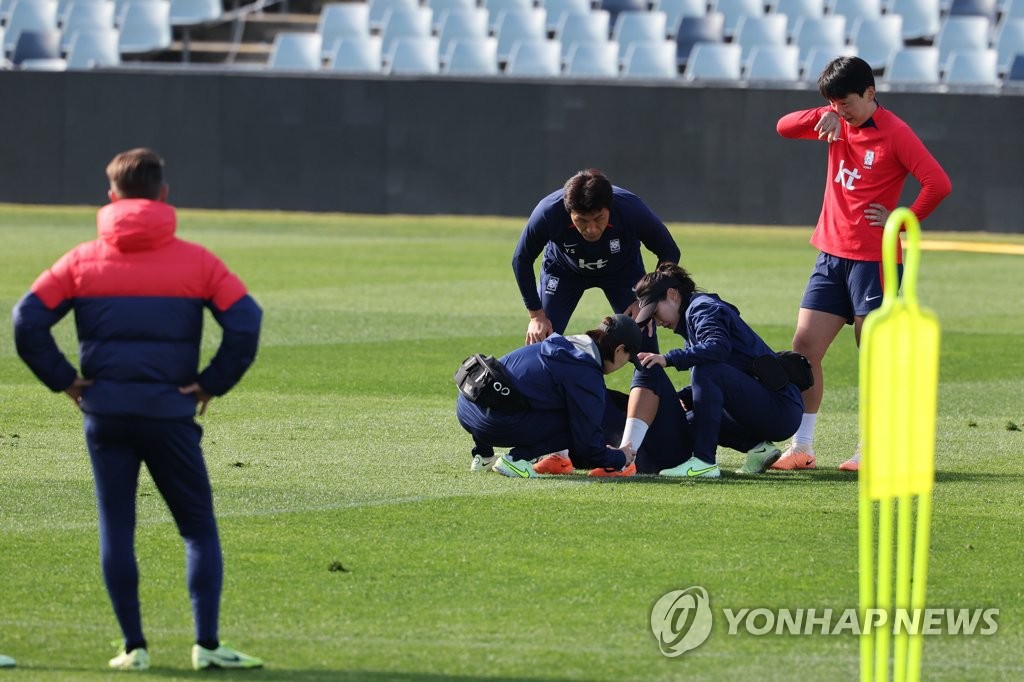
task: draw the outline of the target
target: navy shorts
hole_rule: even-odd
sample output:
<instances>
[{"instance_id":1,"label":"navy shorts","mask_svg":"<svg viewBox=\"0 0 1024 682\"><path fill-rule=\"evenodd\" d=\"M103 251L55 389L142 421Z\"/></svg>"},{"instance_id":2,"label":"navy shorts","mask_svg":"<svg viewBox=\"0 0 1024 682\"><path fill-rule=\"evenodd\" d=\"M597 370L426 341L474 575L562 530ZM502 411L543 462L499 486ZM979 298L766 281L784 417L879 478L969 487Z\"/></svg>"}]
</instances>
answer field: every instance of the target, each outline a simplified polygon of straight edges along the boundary
<instances>
[{"instance_id":1,"label":"navy shorts","mask_svg":"<svg viewBox=\"0 0 1024 682\"><path fill-rule=\"evenodd\" d=\"M851 260L821 252L817 259L801 301L801 308L830 313L845 318L848 325L852 324L855 317L865 316L881 305L883 293L883 275L881 262ZM898 266L898 277L902 278L903 264Z\"/></svg>"}]
</instances>

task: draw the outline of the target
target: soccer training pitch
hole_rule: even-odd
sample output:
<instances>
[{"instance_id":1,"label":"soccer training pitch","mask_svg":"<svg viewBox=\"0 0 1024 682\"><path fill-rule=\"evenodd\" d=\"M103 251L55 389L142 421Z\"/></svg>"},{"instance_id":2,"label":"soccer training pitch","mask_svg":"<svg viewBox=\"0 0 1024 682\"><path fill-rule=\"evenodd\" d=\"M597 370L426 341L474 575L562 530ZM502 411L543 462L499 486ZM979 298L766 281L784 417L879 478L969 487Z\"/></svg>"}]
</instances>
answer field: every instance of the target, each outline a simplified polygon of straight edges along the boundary
<instances>
[{"instance_id":1,"label":"soccer training pitch","mask_svg":"<svg viewBox=\"0 0 1024 682\"><path fill-rule=\"evenodd\" d=\"M213 249L246 282L266 313L257 363L237 388L200 418L226 559L221 638L268 662L265 670L212 675L223 679L439 682L443 680L854 680L859 670L858 637L846 633L757 634L767 617L731 628L724 609L841 611L858 606L856 477L835 470L857 444L857 357L851 328L844 329L825 360L825 401L817 425L818 470L738 478L742 454L721 449L722 480L687 482L649 478L595 481L581 475L526 481L469 473L470 440L455 420L452 375L462 358L477 351L501 356L521 343L528 323L509 263L523 219L365 216L181 211L179 235ZM928 249L922 253L918 296L942 322L936 482L928 594L929 607L999 610L996 633L926 635L922 680L1024 679L1024 255ZM9 318L0 328L0 652L17 658L19 668L0 672L0 681L122 679L104 670L119 634L99 573L95 503L80 417L67 398L44 389L15 355ZM772 346L788 348L803 287L816 255L805 229L671 225L697 285L731 301ZM141 598L154 678L197 679L188 664L193 632L181 541L149 477L143 473L138 497ZM0 207L0 304L8 312L34 278L74 244L95 238L94 208ZM672 659L662 655L650 625L650 609L665 593L694 586L707 590L715 620L711 635L700 647ZM601 294L587 293L567 331L581 334L608 312ZM925 234L927 240L1024 244L1024 235ZM63 350L76 355L71 315L54 329ZM216 325L208 318L205 353L217 347ZM629 378L626 370L608 378L611 386L625 391ZM677 347L682 339L661 330L662 348ZM680 387L688 374L669 372Z\"/></svg>"}]
</instances>

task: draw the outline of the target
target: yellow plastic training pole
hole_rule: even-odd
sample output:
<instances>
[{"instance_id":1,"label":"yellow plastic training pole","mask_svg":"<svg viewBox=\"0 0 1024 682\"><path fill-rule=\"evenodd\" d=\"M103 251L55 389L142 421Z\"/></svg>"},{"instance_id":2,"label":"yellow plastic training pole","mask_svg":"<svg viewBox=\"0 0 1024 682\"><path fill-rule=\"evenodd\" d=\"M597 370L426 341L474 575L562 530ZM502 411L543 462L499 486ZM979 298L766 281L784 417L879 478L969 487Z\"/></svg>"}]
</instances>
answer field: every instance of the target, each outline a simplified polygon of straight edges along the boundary
<instances>
[{"instance_id":1,"label":"yellow plastic training pole","mask_svg":"<svg viewBox=\"0 0 1024 682\"><path fill-rule=\"evenodd\" d=\"M862 625L861 646L861 681L885 682L889 679L891 635L898 610L920 626L913 609L924 609L933 482L939 355L939 325L934 313L918 306L916 286L920 255L920 224L911 211L900 207L888 217L883 238L883 300L881 306L866 317L860 338L860 413L861 459L859 478L859 558ZM905 628L896 634L892 669L896 680L919 680L922 649L921 631L907 633ZM900 232L905 227L907 235L907 254L900 296L897 262ZM872 543L874 538L873 505L878 502L878 543L876 579ZM868 609L884 610L886 621L872 631L867 616ZM917 497L916 534L913 525L913 499ZM895 605L893 579L893 554L895 543ZM894 534L894 514L898 500L898 520Z\"/></svg>"}]
</instances>

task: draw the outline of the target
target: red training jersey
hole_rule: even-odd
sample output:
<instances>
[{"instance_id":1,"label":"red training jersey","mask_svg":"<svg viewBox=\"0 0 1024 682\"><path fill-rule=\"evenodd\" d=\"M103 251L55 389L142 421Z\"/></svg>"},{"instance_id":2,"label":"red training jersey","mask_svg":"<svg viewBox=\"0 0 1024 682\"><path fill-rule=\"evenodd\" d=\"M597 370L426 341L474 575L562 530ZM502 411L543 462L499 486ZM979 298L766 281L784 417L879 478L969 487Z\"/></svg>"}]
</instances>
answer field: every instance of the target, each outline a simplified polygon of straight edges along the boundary
<instances>
[{"instance_id":1,"label":"red training jersey","mask_svg":"<svg viewBox=\"0 0 1024 682\"><path fill-rule=\"evenodd\" d=\"M853 127L840 117L840 139L828 145L828 171L822 211L810 241L819 250L834 256L863 261L881 261L883 228L868 224L864 211L873 203L883 204L890 212L897 207L907 174L913 175L921 185L921 190L910 208L920 221L928 216L951 190L951 183L946 173L906 123L879 105L871 118L860 127ZM832 110L828 105L818 108L794 112L782 117L777 124L778 133L785 138L818 140L814 127L824 114Z\"/></svg>"}]
</instances>

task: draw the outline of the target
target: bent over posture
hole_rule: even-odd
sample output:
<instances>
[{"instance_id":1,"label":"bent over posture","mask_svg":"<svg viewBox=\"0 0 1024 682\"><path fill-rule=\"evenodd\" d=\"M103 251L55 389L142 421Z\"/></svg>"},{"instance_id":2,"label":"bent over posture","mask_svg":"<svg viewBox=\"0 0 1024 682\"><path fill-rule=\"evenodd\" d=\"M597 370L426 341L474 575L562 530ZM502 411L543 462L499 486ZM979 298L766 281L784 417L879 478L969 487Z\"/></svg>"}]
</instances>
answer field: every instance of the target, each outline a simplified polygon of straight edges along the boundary
<instances>
[{"instance_id":1,"label":"bent over posture","mask_svg":"<svg viewBox=\"0 0 1024 682\"><path fill-rule=\"evenodd\" d=\"M714 294L699 291L688 272L676 265L666 264L642 278L636 287L640 306L636 319L642 324L652 319L660 326L671 330L685 339L686 346L663 354L639 353L639 361L646 366L673 367L679 371L690 370L692 391L683 393L692 428L693 456L678 466L659 472L664 476L717 478L720 474L715 451L719 444L747 453L746 461L738 473L761 474L782 454L772 441L789 437L796 430L803 407L799 389L788 381L773 389L755 378L752 368L756 358L775 356L772 350L741 318L737 308Z\"/></svg>"},{"instance_id":2,"label":"bent over posture","mask_svg":"<svg viewBox=\"0 0 1024 682\"><path fill-rule=\"evenodd\" d=\"M521 347L498 360L513 387L522 398L522 405L505 409L481 406L460 392L456 408L458 421L474 440L472 471L492 469L507 476L535 477L532 461L548 453L564 450L572 466L620 471L632 467L636 454L630 442L616 447L607 444L604 423L607 409L604 376L620 369L635 357L641 343L641 330L630 317L620 314L604 318L599 328L577 336L551 335L540 343ZM494 451L495 446L512 448L500 460Z\"/></svg>"},{"instance_id":3,"label":"bent over posture","mask_svg":"<svg viewBox=\"0 0 1024 682\"><path fill-rule=\"evenodd\" d=\"M220 644L218 630L223 564L210 484L200 444L202 429L193 419L197 408L202 415L212 397L224 395L239 381L256 356L262 312L243 284L211 251L175 237L176 213L167 202L162 159L149 149L134 149L117 155L107 167L110 202L97 213L98 239L75 247L40 275L13 311L17 352L39 379L53 391L64 391L84 413L84 431L93 470L98 508L101 563L106 587L125 640L122 652L108 663L112 669L145 670L150 664L142 626L134 543L138 474L143 461L170 510L185 542L188 586L193 608L196 642L191 655L193 667L253 668L263 662ZM80 348L81 376L58 349L50 329L73 309ZM207 367L198 371L204 307L224 330L221 345Z\"/></svg>"}]
</instances>

